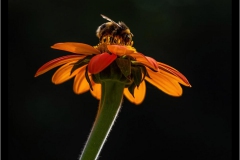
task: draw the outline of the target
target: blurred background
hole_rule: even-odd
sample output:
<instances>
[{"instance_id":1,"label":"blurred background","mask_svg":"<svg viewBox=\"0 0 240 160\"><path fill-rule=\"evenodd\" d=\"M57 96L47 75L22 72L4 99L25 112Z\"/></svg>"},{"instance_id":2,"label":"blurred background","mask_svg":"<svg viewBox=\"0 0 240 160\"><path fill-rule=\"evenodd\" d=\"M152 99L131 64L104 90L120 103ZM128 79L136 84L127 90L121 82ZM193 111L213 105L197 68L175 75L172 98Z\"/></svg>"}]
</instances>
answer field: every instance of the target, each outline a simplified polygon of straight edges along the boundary
<instances>
[{"instance_id":1,"label":"blurred background","mask_svg":"<svg viewBox=\"0 0 240 160\"><path fill-rule=\"evenodd\" d=\"M99 160L150 160L154 159L171 160L177 159L192 160L232 160L232 102L231 81L232 29L231 1L225 0L150 0L146 1L142 0L105 1L95 0L90 1L72 0L8 0L8 89L8 154L9 160L77 160L84 146L96 115L98 103L89 92L79 95L74 94L72 89L73 79L59 85L54 85L50 80L56 68L36 78L34 76L39 67L50 60L68 54L67 52L51 49L50 46L58 42L80 42L92 45L97 45L96 28L107 21L99 15L103 14L117 22L124 21L134 35L134 46L138 51L159 61L167 64L177 69L185 75L191 84L193 88L183 87L183 95L177 98L169 96L147 83L147 92L144 102L140 105L136 106L125 99L119 116L100 154Z\"/></svg>"}]
</instances>

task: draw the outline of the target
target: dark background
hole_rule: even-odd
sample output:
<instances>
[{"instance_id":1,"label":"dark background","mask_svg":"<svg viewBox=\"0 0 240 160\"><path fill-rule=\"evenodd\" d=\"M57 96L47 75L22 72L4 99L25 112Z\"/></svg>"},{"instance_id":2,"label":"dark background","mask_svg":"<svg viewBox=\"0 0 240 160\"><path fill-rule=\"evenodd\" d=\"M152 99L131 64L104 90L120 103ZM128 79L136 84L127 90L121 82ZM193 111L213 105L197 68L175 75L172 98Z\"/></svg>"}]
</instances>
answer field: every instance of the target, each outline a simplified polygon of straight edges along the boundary
<instances>
[{"instance_id":1,"label":"dark background","mask_svg":"<svg viewBox=\"0 0 240 160\"><path fill-rule=\"evenodd\" d=\"M144 160L152 159L173 160L177 159L192 160L232 160L232 76L231 72L232 40L232 17L231 0L163 0L147 1L139 0L113 1L49 0L8 0L8 97L8 154L9 160L77 160L86 141L96 115L98 101L88 92L81 95L75 95L72 89L73 79L60 85L52 85L51 78L56 68L34 79L34 74L40 66L52 59L69 53L51 49L50 46L58 42L80 42L95 45L99 42L94 33L98 26L107 21L99 16L103 14L116 21L124 21L134 34L134 46L138 51L159 61L170 65L182 72L190 82L193 88L183 87L183 95L178 98L172 97L165 94L151 85L147 83L147 94L142 105L136 106L125 99L122 109L102 151L99 160Z\"/></svg>"}]
</instances>

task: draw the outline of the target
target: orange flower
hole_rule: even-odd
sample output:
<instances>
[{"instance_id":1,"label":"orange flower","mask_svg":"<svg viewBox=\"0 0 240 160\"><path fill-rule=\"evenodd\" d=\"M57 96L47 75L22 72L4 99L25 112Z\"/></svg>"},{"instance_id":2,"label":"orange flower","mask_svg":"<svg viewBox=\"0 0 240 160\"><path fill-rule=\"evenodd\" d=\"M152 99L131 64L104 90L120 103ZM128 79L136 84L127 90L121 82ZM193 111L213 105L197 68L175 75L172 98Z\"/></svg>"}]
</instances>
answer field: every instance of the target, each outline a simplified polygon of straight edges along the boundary
<instances>
[{"instance_id":1,"label":"orange flower","mask_svg":"<svg viewBox=\"0 0 240 160\"><path fill-rule=\"evenodd\" d=\"M73 89L76 94L80 94L90 90L93 96L100 100L101 94L101 84L94 79L94 76L102 72L114 62L116 62L117 66L128 82L128 84L124 90L125 97L134 104L140 104L144 99L146 91L146 87L145 80L164 92L172 96L182 96L182 89L180 84L190 87L191 86L185 76L175 69L163 63L159 62L136 51L136 49L130 46L122 45L99 44L93 47L87 44L72 42L67 42L65 43L57 43L52 46L53 49L56 49L75 53L75 55L68 55L51 60L38 69L35 75L35 77L40 75L56 67L61 66L54 74L51 81L55 84L60 84L74 77Z\"/></svg>"}]
</instances>

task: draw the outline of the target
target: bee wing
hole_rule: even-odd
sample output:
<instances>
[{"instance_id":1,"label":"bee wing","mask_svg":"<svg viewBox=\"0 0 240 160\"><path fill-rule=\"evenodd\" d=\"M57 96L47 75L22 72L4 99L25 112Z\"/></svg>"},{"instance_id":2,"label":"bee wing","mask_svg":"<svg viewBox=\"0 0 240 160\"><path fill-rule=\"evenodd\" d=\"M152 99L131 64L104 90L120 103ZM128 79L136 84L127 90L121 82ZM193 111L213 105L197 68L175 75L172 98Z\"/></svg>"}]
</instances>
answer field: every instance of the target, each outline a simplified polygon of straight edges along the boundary
<instances>
[{"instance_id":1,"label":"bee wing","mask_svg":"<svg viewBox=\"0 0 240 160\"><path fill-rule=\"evenodd\" d=\"M115 24L119 27L122 28L119 24L107 17L107 16L100 14L103 18L109 21L114 23Z\"/></svg>"}]
</instances>

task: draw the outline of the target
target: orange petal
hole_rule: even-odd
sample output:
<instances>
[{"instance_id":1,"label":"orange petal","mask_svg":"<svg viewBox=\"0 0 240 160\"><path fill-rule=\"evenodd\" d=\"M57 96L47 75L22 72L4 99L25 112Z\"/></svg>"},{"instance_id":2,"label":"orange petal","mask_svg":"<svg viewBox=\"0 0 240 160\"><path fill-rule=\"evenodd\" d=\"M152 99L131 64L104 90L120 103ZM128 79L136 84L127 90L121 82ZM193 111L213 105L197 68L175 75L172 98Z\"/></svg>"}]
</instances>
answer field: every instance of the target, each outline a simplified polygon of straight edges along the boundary
<instances>
[{"instance_id":1,"label":"orange petal","mask_svg":"<svg viewBox=\"0 0 240 160\"><path fill-rule=\"evenodd\" d=\"M100 51L89 45L83 43L71 42L66 42L64 43L57 43L52 46L51 47L51 48L61 50L70 52L78 54L90 55L95 54L100 54Z\"/></svg>"},{"instance_id":2,"label":"orange petal","mask_svg":"<svg viewBox=\"0 0 240 160\"><path fill-rule=\"evenodd\" d=\"M159 62L158 61L159 72L160 72L165 75L173 78L183 85L191 87L191 86L187 79L184 75L174 68L166 64Z\"/></svg>"},{"instance_id":3,"label":"orange petal","mask_svg":"<svg viewBox=\"0 0 240 160\"><path fill-rule=\"evenodd\" d=\"M167 94L171 95L172 96L181 96L182 94L182 89L179 83L174 79L170 77L168 77L164 75L159 72L154 72L148 68L147 69L148 73L151 78L148 78L146 75L145 80L146 80L153 85Z\"/></svg>"},{"instance_id":4,"label":"orange petal","mask_svg":"<svg viewBox=\"0 0 240 160\"><path fill-rule=\"evenodd\" d=\"M91 94L96 98L99 100L101 99L101 84L95 83L92 81L92 84L93 90L90 90Z\"/></svg>"},{"instance_id":5,"label":"orange petal","mask_svg":"<svg viewBox=\"0 0 240 160\"><path fill-rule=\"evenodd\" d=\"M52 82L55 84L60 84L68 80L73 77L78 73L81 68L76 69L72 74L70 74L73 66L72 63L74 63L78 61L73 61L71 62L70 62L64 65L57 70L52 77Z\"/></svg>"},{"instance_id":6,"label":"orange petal","mask_svg":"<svg viewBox=\"0 0 240 160\"><path fill-rule=\"evenodd\" d=\"M35 77L36 77L47 72L48 71L54 68L64 64L70 62L74 61L79 60L85 57L86 56L80 55L66 55L68 56L63 56L52 60L44 64L44 65L39 68L35 75Z\"/></svg>"},{"instance_id":7,"label":"orange petal","mask_svg":"<svg viewBox=\"0 0 240 160\"><path fill-rule=\"evenodd\" d=\"M99 54L95 56L92 58L91 59L88 65L88 69L89 73L95 74L101 72L103 70L113 62L117 57L118 56L114 54L110 54L105 52L106 53Z\"/></svg>"},{"instance_id":8,"label":"orange petal","mask_svg":"<svg viewBox=\"0 0 240 160\"><path fill-rule=\"evenodd\" d=\"M132 95L129 91L128 88L124 88L124 94L129 101L137 105L141 104L143 101L145 97L146 90L146 86L145 81L141 81L143 82L138 86L140 87L136 87L134 90L134 98Z\"/></svg>"},{"instance_id":9,"label":"orange petal","mask_svg":"<svg viewBox=\"0 0 240 160\"><path fill-rule=\"evenodd\" d=\"M73 89L76 94L80 94L85 92L89 90L90 88L90 87L85 77L85 73L86 67L87 65L82 66L84 67L80 67L80 68L74 79Z\"/></svg>"},{"instance_id":10,"label":"orange petal","mask_svg":"<svg viewBox=\"0 0 240 160\"><path fill-rule=\"evenodd\" d=\"M119 56L128 55L134 52L136 52L136 50L132 47L128 46L116 45L107 45L107 47L110 52L115 54Z\"/></svg>"}]
</instances>

